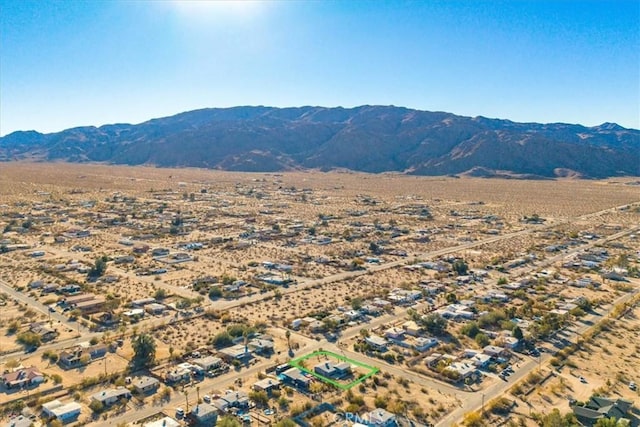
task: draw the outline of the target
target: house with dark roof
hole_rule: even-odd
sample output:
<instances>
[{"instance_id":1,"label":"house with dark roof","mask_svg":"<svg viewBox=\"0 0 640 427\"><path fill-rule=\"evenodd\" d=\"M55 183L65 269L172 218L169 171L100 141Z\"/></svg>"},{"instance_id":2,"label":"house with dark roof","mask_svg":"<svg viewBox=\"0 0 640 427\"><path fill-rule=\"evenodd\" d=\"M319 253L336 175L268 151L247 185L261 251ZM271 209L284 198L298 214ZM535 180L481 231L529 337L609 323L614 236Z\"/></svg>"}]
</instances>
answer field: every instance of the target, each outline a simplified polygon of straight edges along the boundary
<instances>
[{"instance_id":1,"label":"house with dark roof","mask_svg":"<svg viewBox=\"0 0 640 427\"><path fill-rule=\"evenodd\" d=\"M304 374L300 369L293 367L281 373L282 378L284 382L304 390L308 389L312 381L309 377Z\"/></svg>"},{"instance_id":2,"label":"house with dark roof","mask_svg":"<svg viewBox=\"0 0 640 427\"><path fill-rule=\"evenodd\" d=\"M40 338L42 342L52 341L56 338L58 334L56 330L48 326L43 322L35 322L30 325L30 332L37 334Z\"/></svg>"},{"instance_id":3,"label":"house with dark roof","mask_svg":"<svg viewBox=\"0 0 640 427\"><path fill-rule=\"evenodd\" d=\"M617 420L626 419L633 404L632 402L621 399L614 400L607 398L594 396L583 406L573 406L572 409L576 417L581 424L588 426L594 425L598 419L615 417Z\"/></svg>"},{"instance_id":4,"label":"house with dark roof","mask_svg":"<svg viewBox=\"0 0 640 427\"><path fill-rule=\"evenodd\" d=\"M319 364L314 367L314 372L317 374L330 379L339 379L343 378L347 376L351 373L351 369L350 364L345 362L341 362L337 364L328 361Z\"/></svg>"}]
</instances>

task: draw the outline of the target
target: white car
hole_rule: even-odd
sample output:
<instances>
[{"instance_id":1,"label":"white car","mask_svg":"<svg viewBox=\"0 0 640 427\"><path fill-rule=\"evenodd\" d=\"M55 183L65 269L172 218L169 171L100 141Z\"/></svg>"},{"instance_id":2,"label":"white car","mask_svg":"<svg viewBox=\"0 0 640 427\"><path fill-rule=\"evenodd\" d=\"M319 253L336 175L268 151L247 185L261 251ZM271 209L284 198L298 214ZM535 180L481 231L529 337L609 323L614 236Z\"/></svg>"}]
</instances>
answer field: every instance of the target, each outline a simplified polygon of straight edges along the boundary
<instances>
[{"instance_id":1,"label":"white car","mask_svg":"<svg viewBox=\"0 0 640 427\"><path fill-rule=\"evenodd\" d=\"M179 406L176 410L176 417L180 418L184 417L184 409L180 407Z\"/></svg>"}]
</instances>

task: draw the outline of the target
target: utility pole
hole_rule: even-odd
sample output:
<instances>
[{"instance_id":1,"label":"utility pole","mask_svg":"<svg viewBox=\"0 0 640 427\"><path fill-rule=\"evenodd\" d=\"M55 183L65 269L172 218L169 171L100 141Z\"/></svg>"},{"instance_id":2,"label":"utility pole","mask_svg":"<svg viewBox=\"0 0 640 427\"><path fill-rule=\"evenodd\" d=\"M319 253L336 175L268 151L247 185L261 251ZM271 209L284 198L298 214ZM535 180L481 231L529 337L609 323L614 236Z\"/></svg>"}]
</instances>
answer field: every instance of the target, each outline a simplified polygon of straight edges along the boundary
<instances>
[{"instance_id":1,"label":"utility pole","mask_svg":"<svg viewBox=\"0 0 640 427\"><path fill-rule=\"evenodd\" d=\"M541 353L538 353L538 370L542 369L541 368Z\"/></svg>"},{"instance_id":2,"label":"utility pole","mask_svg":"<svg viewBox=\"0 0 640 427\"><path fill-rule=\"evenodd\" d=\"M486 394L482 393L482 402L481 413L483 419L484 417L484 413L485 415L484 409L484 405L485 395Z\"/></svg>"}]
</instances>

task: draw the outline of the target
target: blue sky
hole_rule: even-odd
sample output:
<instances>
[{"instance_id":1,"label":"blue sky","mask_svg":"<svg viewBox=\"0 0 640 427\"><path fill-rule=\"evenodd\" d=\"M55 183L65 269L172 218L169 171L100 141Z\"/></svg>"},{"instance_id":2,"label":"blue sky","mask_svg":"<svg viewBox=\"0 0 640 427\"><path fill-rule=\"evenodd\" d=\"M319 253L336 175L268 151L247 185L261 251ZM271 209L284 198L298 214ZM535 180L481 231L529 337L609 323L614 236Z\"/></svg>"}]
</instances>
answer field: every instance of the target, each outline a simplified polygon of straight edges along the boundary
<instances>
[{"instance_id":1,"label":"blue sky","mask_svg":"<svg viewBox=\"0 0 640 427\"><path fill-rule=\"evenodd\" d=\"M610 121L632 128L640 128L640 1L526 1L522 0L496 1L309 1L245 2L0 0L0 135L17 130L56 131L75 126L143 121L198 108L244 105L294 106L313 105L350 107L365 104L394 105L473 116L499 117L517 121L564 122L594 125Z\"/></svg>"}]
</instances>

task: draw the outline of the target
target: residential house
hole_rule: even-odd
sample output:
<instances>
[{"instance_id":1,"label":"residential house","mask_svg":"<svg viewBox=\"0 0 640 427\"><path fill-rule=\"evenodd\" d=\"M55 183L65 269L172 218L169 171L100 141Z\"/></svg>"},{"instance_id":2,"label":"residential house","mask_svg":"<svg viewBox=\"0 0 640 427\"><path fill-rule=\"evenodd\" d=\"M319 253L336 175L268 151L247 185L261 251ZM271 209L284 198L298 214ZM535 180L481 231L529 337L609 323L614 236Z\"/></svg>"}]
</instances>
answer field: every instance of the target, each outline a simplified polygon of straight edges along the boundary
<instances>
[{"instance_id":1,"label":"residential house","mask_svg":"<svg viewBox=\"0 0 640 427\"><path fill-rule=\"evenodd\" d=\"M486 354L481 353L477 353L467 359L471 362L472 364L478 368L485 368L490 364L492 357Z\"/></svg>"},{"instance_id":2,"label":"residential house","mask_svg":"<svg viewBox=\"0 0 640 427\"><path fill-rule=\"evenodd\" d=\"M312 379L307 376L301 371L297 368L293 367L281 373L284 382L290 384L295 387L305 390L308 389L312 381Z\"/></svg>"},{"instance_id":3,"label":"residential house","mask_svg":"<svg viewBox=\"0 0 640 427\"><path fill-rule=\"evenodd\" d=\"M158 379L148 376L143 376L138 378L132 382L132 386L135 392L139 394L152 394L156 392L160 385L160 381Z\"/></svg>"},{"instance_id":4,"label":"residential house","mask_svg":"<svg viewBox=\"0 0 640 427\"><path fill-rule=\"evenodd\" d=\"M167 308L165 305L157 303L152 303L148 304L144 307L145 311L153 315L161 315Z\"/></svg>"},{"instance_id":5,"label":"residential house","mask_svg":"<svg viewBox=\"0 0 640 427\"><path fill-rule=\"evenodd\" d=\"M248 348L248 347L243 344L238 344L218 351L219 354L223 359L228 361L239 360L239 361L251 359L252 357L251 353Z\"/></svg>"},{"instance_id":6,"label":"residential house","mask_svg":"<svg viewBox=\"0 0 640 427\"><path fill-rule=\"evenodd\" d=\"M108 350L106 345L102 344L90 345L86 343L63 350L59 356L59 362L62 367L67 368L73 368L88 363L105 356Z\"/></svg>"},{"instance_id":7,"label":"residential house","mask_svg":"<svg viewBox=\"0 0 640 427\"><path fill-rule=\"evenodd\" d=\"M245 409L249 407L250 400L246 392L241 391L237 391L229 390L219 400L224 400L227 404L227 408Z\"/></svg>"},{"instance_id":8,"label":"residential house","mask_svg":"<svg viewBox=\"0 0 640 427\"><path fill-rule=\"evenodd\" d=\"M309 323L308 328L310 332L314 333L321 332L325 330L325 324L322 322L318 320L314 320L313 322Z\"/></svg>"},{"instance_id":9,"label":"residential house","mask_svg":"<svg viewBox=\"0 0 640 427\"><path fill-rule=\"evenodd\" d=\"M273 392L271 391L280 389L281 383L278 379L266 378L260 380L253 384L252 389L256 391L264 391L269 395Z\"/></svg>"},{"instance_id":10,"label":"residential house","mask_svg":"<svg viewBox=\"0 0 640 427\"><path fill-rule=\"evenodd\" d=\"M425 365L426 365L430 368L435 368L440 360L442 360L443 356L441 353L434 353L424 358Z\"/></svg>"},{"instance_id":11,"label":"residential house","mask_svg":"<svg viewBox=\"0 0 640 427\"><path fill-rule=\"evenodd\" d=\"M95 393L90 397L91 401L100 402L103 406L107 407L112 405L120 401L125 399L127 400L131 398L131 394L129 390L123 387L119 387L117 388L112 388L103 390Z\"/></svg>"},{"instance_id":12,"label":"residential house","mask_svg":"<svg viewBox=\"0 0 640 427\"><path fill-rule=\"evenodd\" d=\"M614 417L618 420L629 418L628 414L633 404L632 402L621 399L617 399L615 400L607 398L594 396L583 406L573 406L572 408L575 416L582 425L589 426L593 426L600 418L609 418Z\"/></svg>"},{"instance_id":13,"label":"residential house","mask_svg":"<svg viewBox=\"0 0 640 427\"><path fill-rule=\"evenodd\" d=\"M121 264L132 263L135 261L135 257L131 255L126 255L124 256L119 256L115 258L114 259L114 263L117 264Z\"/></svg>"},{"instance_id":14,"label":"residential house","mask_svg":"<svg viewBox=\"0 0 640 427\"><path fill-rule=\"evenodd\" d=\"M59 285L54 283L50 283L42 286L41 291L43 294L54 293L52 292L57 292Z\"/></svg>"},{"instance_id":15,"label":"residential house","mask_svg":"<svg viewBox=\"0 0 640 427\"><path fill-rule=\"evenodd\" d=\"M348 321L353 321L357 320L361 317L361 313L359 311L353 310L349 310L344 313L344 315Z\"/></svg>"},{"instance_id":16,"label":"residential house","mask_svg":"<svg viewBox=\"0 0 640 427\"><path fill-rule=\"evenodd\" d=\"M402 328L405 332L407 334L416 337L420 336L422 333L422 329L415 321L411 320L402 324Z\"/></svg>"},{"instance_id":17,"label":"residential house","mask_svg":"<svg viewBox=\"0 0 640 427\"><path fill-rule=\"evenodd\" d=\"M257 354L264 355L268 355L274 353L274 342L270 340L260 339L254 339L248 342L248 346L250 350Z\"/></svg>"},{"instance_id":18,"label":"residential house","mask_svg":"<svg viewBox=\"0 0 640 427\"><path fill-rule=\"evenodd\" d=\"M328 361L319 364L314 367L314 372L317 374L330 379L340 379L345 377L351 374L351 368L349 364L345 362L341 362L337 364Z\"/></svg>"},{"instance_id":19,"label":"residential house","mask_svg":"<svg viewBox=\"0 0 640 427\"><path fill-rule=\"evenodd\" d=\"M176 383L184 381L189 381L191 378L191 374L192 370L191 370L190 366L184 366L184 364L181 364L170 370L165 373L165 380L170 383Z\"/></svg>"},{"instance_id":20,"label":"residential house","mask_svg":"<svg viewBox=\"0 0 640 427\"><path fill-rule=\"evenodd\" d=\"M216 425L218 414L218 409L213 405L206 403L199 403L194 406L189 415L191 419L195 425L206 426L212 426Z\"/></svg>"},{"instance_id":21,"label":"residential house","mask_svg":"<svg viewBox=\"0 0 640 427\"><path fill-rule=\"evenodd\" d=\"M419 352L423 352L428 350L438 345L440 343L437 339L430 337L429 338L425 337L416 337L412 343L412 347Z\"/></svg>"},{"instance_id":22,"label":"residential house","mask_svg":"<svg viewBox=\"0 0 640 427\"><path fill-rule=\"evenodd\" d=\"M223 362L222 359L214 356L208 356L204 357L198 358L191 361L194 365L199 366L202 370L207 371L214 369L220 368Z\"/></svg>"},{"instance_id":23,"label":"residential house","mask_svg":"<svg viewBox=\"0 0 640 427\"><path fill-rule=\"evenodd\" d=\"M388 329L384 332L384 334L385 338L397 341L403 340L404 338L405 330L399 327L392 327Z\"/></svg>"},{"instance_id":24,"label":"residential house","mask_svg":"<svg viewBox=\"0 0 640 427\"><path fill-rule=\"evenodd\" d=\"M372 304L366 304L361 307L360 312L366 315L374 316L378 316L382 314L382 309L379 307Z\"/></svg>"},{"instance_id":25,"label":"residential house","mask_svg":"<svg viewBox=\"0 0 640 427\"><path fill-rule=\"evenodd\" d=\"M92 293L82 293L84 294L79 294L65 298L62 303L64 305L70 307L74 307L76 304L92 300L96 298L96 295Z\"/></svg>"},{"instance_id":26,"label":"residential house","mask_svg":"<svg viewBox=\"0 0 640 427\"><path fill-rule=\"evenodd\" d=\"M61 287L56 291L58 292L68 296L73 296L79 294L81 290L80 286L76 284L68 284L66 285Z\"/></svg>"},{"instance_id":27,"label":"residential house","mask_svg":"<svg viewBox=\"0 0 640 427\"><path fill-rule=\"evenodd\" d=\"M98 315L92 316L92 320L97 323L104 326L112 326L118 324L120 321L119 317L112 312L105 312Z\"/></svg>"},{"instance_id":28,"label":"residential house","mask_svg":"<svg viewBox=\"0 0 640 427\"><path fill-rule=\"evenodd\" d=\"M386 339L382 337L375 335L371 335L365 338L365 342L375 350L383 352L387 350L388 343Z\"/></svg>"},{"instance_id":29,"label":"residential house","mask_svg":"<svg viewBox=\"0 0 640 427\"><path fill-rule=\"evenodd\" d=\"M397 422L396 417L393 413L389 412L382 408L377 408L366 414L364 418L368 419L369 424L373 426L388 427L393 427L397 426Z\"/></svg>"},{"instance_id":30,"label":"residential house","mask_svg":"<svg viewBox=\"0 0 640 427\"><path fill-rule=\"evenodd\" d=\"M503 348L496 346L490 345L488 345L483 348L483 353L488 355L492 357L504 357L509 355L508 351Z\"/></svg>"},{"instance_id":31,"label":"residential house","mask_svg":"<svg viewBox=\"0 0 640 427\"><path fill-rule=\"evenodd\" d=\"M516 338L512 336L506 336L503 338L504 342L504 347L507 349L513 350L515 348L519 345L519 340Z\"/></svg>"},{"instance_id":32,"label":"residential house","mask_svg":"<svg viewBox=\"0 0 640 427\"><path fill-rule=\"evenodd\" d=\"M37 280L29 283L28 286L31 289L39 289L43 287L44 286L44 282L41 280Z\"/></svg>"},{"instance_id":33,"label":"residential house","mask_svg":"<svg viewBox=\"0 0 640 427\"><path fill-rule=\"evenodd\" d=\"M3 374L2 379L4 386L8 389L13 389L38 385L44 381L44 376L36 367L32 366L33 367L18 369L14 371Z\"/></svg>"},{"instance_id":34,"label":"residential house","mask_svg":"<svg viewBox=\"0 0 640 427\"><path fill-rule=\"evenodd\" d=\"M77 419L81 412L81 405L74 401L63 403L56 399L52 401L42 404L43 416L48 419L57 419L63 423L66 423Z\"/></svg>"},{"instance_id":35,"label":"residential house","mask_svg":"<svg viewBox=\"0 0 640 427\"><path fill-rule=\"evenodd\" d=\"M145 313L144 309L140 308L135 308L130 310L129 310L122 313L122 316L127 319L131 321L136 321L144 317Z\"/></svg>"},{"instance_id":36,"label":"residential house","mask_svg":"<svg viewBox=\"0 0 640 427\"><path fill-rule=\"evenodd\" d=\"M448 366L444 369L458 373L458 378L461 380L471 376L476 371L476 367L473 363L459 362L453 362Z\"/></svg>"},{"instance_id":37,"label":"residential house","mask_svg":"<svg viewBox=\"0 0 640 427\"><path fill-rule=\"evenodd\" d=\"M56 330L48 326L43 322L31 323L29 331L39 336L42 342L46 342L54 340L58 334Z\"/></svg>"},{"instance_id":38,"label":"residential house","mask_svg":"<svg viewBox=\"0 0 640 427\"><path fill-rule=\"evenodd\" d=\"M103 310L104 305L106 302L106 298L101 296L94 297L94 299L78 303L73 306L76 309L80 310L84 314L90 314L98 312Z\"/></svg>"},{"instance_id":39,"label":"residential house","mask_svg":"<svg viewBox=\"0 0 640 427\"><path fill-rule=\"evenodd\" d=\"M155 303L157 299L153 298L149 297L150 298L145 298L132 301L131 304L132 307L142 307L148 304Z\"/></svg>"}]
</instances>

